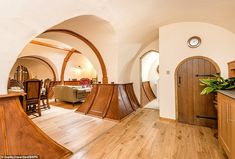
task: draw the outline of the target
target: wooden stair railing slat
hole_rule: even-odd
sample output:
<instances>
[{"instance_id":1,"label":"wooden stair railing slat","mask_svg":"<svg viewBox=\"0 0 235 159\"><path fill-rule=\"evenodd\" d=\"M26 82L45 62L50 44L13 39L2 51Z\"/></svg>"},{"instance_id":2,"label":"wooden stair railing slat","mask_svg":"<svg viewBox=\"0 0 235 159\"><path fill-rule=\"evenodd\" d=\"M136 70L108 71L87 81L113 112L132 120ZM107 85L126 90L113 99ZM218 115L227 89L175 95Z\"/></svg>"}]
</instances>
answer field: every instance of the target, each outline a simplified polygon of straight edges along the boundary
<instances>
[{"instance_id":1,"label":"wooden stair railing slat","mask_svg":"<svg viewBox=\"0 0 235 159\"><path fill-rule=\"evenodd\" d=\"M119 85L118 88L119 92L123 105L123 107L120 107L122 111L121 110L119 115L122 119L123 118L128 115L132 112L136 110L132 108L134 106L132 106L130 101L128 97L126 92L125 87L124 85Z\"/></svg>"},{"instance_id":2,"label":"wooden stair railing slat","mask_svg":"<svg viewBox=\"0 0 235 159\"><path fill-rule=\"evenodd\" d=\"M109 103L110 98L112 97L113 87L111 87L107 85L103 85L103 87L98 87L96 97L95 97L92 105L88 113L88 114L96 116L102 117L103 112L105 111L105 106L106 108Z\"/></svg>"},{"instance_id":3,"label":"wooden stair railing slat","mask_svg":"<svg viewBox=\"0 0 235 159\"><path fill-rule=\"evenodd\" d=\"M104 109L103 113L102 118L106 118L105 117L107 114L110 107L110 104L112 100L114 92L114 86L112 90L111 98L109 98L108 102L105 108Z\"/></svg>"},{"instance_id":4,"label":"wooden stair railing slat","mask_svg":"<svg viewBox=\"0 0 235 159\"><path fill-rule=\"evenodd\" d=\"M142 105L145 105L152 101L152 100L156 99L156 98L155 94L154 94L152 89L150 85L150 81L144 81L146 82L142 82Z\"/></svg>"},{"instance_id":5,"label":"wooden stair railing slat","mask_svg":"<svg viewBox=\"0 0 235 159\"><path fill-rule=\"evenodd\" d=\"M139 108L140 106L139 101L138 101L136 96L134 92L133 86L129 85L126 85L125 88L129 99L131 103L132 108L135 110Z\"/></svg>"},{"instance_id":6,"label":"wooden stair railing slat","mask_svg":"<svg viewBox=\"0 0 235 159\"><path fill-rule=\"evenodd\" d=\"M131 83L127 83L129 84L98 84L94 85L94 86L84 103L75 111L80 112L81 112L85 114L88 114L99 117L112 119L116 120L120 120L134 111L140 107L140 105L134 93L133 88L133 84Z\"/></svg>"},{"instance_id":7,"label":"wooden stair railing slat","mask_svg":"<svg viewBox=\"0 0 235 159\"><path fill-rule=\"evenodd\" d=\"M85 114L89 114L88 113L90 110L95 98L96 98L97 93L98 89L97 85L96 87L95 85L92 89L91 94L90 92L87 98L86 97L87 103L87 107L84 107L85 110L86 108L85 113Z\"/></svg>"}]
</instances>

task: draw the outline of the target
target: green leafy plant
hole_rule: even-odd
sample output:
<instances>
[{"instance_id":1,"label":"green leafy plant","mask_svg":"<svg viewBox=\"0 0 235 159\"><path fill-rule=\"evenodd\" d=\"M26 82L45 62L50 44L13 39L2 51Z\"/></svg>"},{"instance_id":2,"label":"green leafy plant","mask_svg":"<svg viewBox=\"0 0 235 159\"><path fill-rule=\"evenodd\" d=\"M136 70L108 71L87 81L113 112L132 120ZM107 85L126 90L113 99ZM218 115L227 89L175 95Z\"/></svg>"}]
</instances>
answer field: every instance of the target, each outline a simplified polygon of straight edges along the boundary
<instances>
[{"instance_id":1,"label":"green leafy plant","mask_svg":"<svg viewBox=\"0 0 235 159\"><path fill-rule=\"evenodd\" d=\"M235 78L231 78L225 79L222 77L218 75L212 75L216 78L199 79L201 83L201 85L206 86L203 90L202 89L201 95L205 95L210 93L215 92L218 90L229 90L235 88Z\"/></svg>"}]
</instances>

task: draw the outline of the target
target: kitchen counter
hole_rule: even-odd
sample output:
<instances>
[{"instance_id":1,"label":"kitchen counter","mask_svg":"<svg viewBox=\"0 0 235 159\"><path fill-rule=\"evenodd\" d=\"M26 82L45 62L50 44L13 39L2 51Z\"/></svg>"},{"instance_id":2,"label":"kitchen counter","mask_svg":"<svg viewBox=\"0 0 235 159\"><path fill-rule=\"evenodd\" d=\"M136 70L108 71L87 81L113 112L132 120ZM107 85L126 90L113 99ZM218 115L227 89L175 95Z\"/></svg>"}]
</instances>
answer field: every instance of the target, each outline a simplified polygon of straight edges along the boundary
<instances>
[{"instance_id":1,"label":"kitchen counter","mask_svg":"<svg viewBox=\"0 0 235 159\"><path fill-rule=\"evenodd\" d=\"M217 92L225 95L231 98L235 99L235 90L221 90L217 91Z\"/></svg>"}]
</instances>

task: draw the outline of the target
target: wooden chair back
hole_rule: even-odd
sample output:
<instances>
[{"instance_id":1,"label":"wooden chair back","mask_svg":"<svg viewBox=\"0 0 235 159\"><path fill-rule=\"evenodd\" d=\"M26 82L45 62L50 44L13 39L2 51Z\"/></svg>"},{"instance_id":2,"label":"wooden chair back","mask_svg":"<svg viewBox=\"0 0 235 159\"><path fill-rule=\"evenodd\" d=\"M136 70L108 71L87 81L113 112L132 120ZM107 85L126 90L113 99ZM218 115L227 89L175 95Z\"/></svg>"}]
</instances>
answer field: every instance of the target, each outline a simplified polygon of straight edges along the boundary
<instances>
[{"instance_id":1,"label":"wooden chair back","mask_svg":"<svg viewBox=\"0 0 235 159\"><path fill-rule=\"evenodd\" d=\"M49 79L45 79L44 82L44 88L46 89L46 93L47 95L49 91L51 84L50 86L51 80L52 79L47 78Z\"/></svg>"},{"instance_id":2,"label":"wooden chair back","mask_svg":"<svg viewBox=\"0 0 235 159\"><path fill-rule=\"evenodd\" d=\"M24 87L26 94L27 92L26 99L27 100L36 100L38 99L39 101L41 94L42 81L40 80L35 79L33 80L29 80L25 81L25 85L24 83L25 87Z\"/></svg>"}]
</instances>

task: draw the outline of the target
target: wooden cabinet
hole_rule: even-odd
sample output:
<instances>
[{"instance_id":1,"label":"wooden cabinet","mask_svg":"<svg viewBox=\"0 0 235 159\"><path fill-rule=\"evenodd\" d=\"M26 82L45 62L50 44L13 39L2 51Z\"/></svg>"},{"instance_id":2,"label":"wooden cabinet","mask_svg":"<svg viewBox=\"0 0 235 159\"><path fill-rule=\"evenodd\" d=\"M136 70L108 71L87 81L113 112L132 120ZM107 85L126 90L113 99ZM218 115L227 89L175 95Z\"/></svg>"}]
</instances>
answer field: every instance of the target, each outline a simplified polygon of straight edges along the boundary
<instances>
[{"instance_id":1,"label":"wooden cabinet","mask_svg":"<svg viewBox=\"0 0 235 159\"><path fill-rule=\"evenodd\" d=\"M231 132L230 136L231 134L231 138L230 142L231 144L230 147L231 145L231 150L230 155L232 159L234 159L235 157L235 99L233 99L231 100L231 104L229 108L229 109L228 113L229 111L229 120Z\"/></svg>"},{"instance_id":2,"label":"wooden cabinet","mask_svg":"<svg viewBox=\"0 0 235 159\"><path fill-rule=\"evenodd\" d=\"M218 122L219 140L220 144L222 145L225 151L228 156L230 155L230 150L231 144L229 138L231 138L230 127L228 120L228 114L230 103L230 98L224 95L220 94L218 96Z\"/></svg>"},{"instance_id":3,"label":"wooden cabinet","mask_svg":"<svg viewBox=\"0 0 235 159\"><path fill-rule=\"evenodd\" d=\"M218 93L218 130L219 136L218 136L220 144L221 144L226 153L230 159L235 159L235 99L232 98L220 93Z\"/></svg>"},{"instance_id":4,"label":"wooden cabinet","mask_svg":"<svg viewBox=\"0 0 235 159\"><path fill-rule=\"evenodd\" d=\"M228 63L228 71L229 77L235 77L235 61L232 61Z\"/></svg>"}]
</instances>

